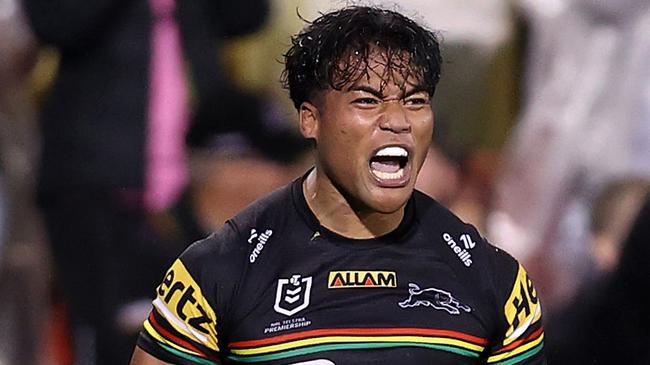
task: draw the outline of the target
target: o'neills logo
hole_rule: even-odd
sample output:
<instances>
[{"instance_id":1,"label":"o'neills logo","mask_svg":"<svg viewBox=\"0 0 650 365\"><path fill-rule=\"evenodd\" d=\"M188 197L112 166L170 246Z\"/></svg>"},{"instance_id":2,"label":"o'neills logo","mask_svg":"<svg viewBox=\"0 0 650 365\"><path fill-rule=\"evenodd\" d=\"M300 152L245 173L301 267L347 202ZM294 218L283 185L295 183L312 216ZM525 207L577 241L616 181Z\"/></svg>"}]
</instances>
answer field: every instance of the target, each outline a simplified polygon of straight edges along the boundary
<instances>
[{"instance_id":1,"label":"o'neills logo","mask_svg":"<svg viewBox=\"0 0 650 365\"><path fill-rule=\"evenodd\" d=\"M466 267L470 267L472 263L471 254L467 250L463 248L455 242L449 233L443 233L442 238L463 263Z\"/></svg>"},{"instance_id":2,"label":"o'neills logo","mask_svg":"<svg viewBox=\"0 0 650 365\"><path fill-rule=\"evenodd\" d=\"M343 288L375 288L380 287L389 288L393 288L397 286L397 281L395 272L389 271L334 271L329 273L328 284L328 289Z\"/></svg>"},{"instance_id":3,"label":"o'neills logo","mask_svg":"<svg viewBox=\"0 0 650 365\"><path fill-rule=\"evenodd\" d=\"M254 228L250 230L250 235L248 241L249 243L254 244L257 238L257 242L252 252L249 257L249 262L254 263L257 259L261 253L264 248L266 243L273 233L273 231L269 229L262 233L258 234L257 230Z\"/></svg>"}]
</instances>

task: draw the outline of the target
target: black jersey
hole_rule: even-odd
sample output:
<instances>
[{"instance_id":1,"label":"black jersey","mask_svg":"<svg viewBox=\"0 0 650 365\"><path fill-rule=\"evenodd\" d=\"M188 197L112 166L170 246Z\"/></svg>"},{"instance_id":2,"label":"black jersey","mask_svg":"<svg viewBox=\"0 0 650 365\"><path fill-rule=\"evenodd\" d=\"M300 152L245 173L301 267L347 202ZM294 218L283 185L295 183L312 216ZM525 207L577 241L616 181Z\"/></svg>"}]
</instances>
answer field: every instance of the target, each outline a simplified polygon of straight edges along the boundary
<instances>
[{"instance_id":1,"label":"black jersey","mask_svg":"<svg viewBox=\"0 0 650 365\"><path fill-rule=\"evenodd\" d=\"M464 223L432 199L416 191L408 202L405 215L399 227L387 235L373 239L348 239L322 227L307 205L302 192L302 178L253 204L228 222L220 231L188 248L169 270L158 288L153 310L145 323L138 343L141 348L161 360L177 364L226 364L235 363L317 365L338 364L544 364L541 307L536 291L525 270L511 256L487 243L472 226Z\"/></svg>"}]
</instances>

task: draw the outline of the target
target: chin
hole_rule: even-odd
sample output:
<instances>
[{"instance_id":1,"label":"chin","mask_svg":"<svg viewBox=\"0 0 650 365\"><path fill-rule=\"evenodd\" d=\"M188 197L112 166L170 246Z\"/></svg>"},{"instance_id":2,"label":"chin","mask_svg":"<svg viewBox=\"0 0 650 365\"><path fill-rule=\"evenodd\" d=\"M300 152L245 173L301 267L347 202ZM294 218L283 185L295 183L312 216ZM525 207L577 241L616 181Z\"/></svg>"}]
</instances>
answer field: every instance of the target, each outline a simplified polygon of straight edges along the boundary
<instances>
[{"instance_id":1,"label":"chin","mask_svg":"<svg viewBox=\"0 0 650 365\"><path fill-rule=\"evenodd\" d=\"M402 188L400 189L387 189L390 190L386 192L384 191L375 195L372 200L372 203L367 205L372 209L383 214L388 214L395 213L406 205L414 189Z\"/></svg>"}]
</instances>

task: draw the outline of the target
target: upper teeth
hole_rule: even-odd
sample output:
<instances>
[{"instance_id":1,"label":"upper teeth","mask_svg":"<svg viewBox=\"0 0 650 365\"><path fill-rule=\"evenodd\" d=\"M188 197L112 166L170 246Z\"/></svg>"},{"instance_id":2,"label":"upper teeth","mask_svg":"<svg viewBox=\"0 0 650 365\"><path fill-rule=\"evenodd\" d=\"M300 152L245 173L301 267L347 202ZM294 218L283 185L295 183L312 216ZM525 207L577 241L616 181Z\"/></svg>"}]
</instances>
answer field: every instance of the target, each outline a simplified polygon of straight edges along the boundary
<instances>
[{"instance_id":1,"label":"upper teeth","mask_svg":"<svg viewBox=\"0 0 650 365\"><path fill-rule=\"evenodd\" d=\"M376 153L375 156L382 156L401 157L407 157L408 155L408 151L401 147L391 146L393 147L387 147L383 148Z\"/></svg>"}]
</instances>

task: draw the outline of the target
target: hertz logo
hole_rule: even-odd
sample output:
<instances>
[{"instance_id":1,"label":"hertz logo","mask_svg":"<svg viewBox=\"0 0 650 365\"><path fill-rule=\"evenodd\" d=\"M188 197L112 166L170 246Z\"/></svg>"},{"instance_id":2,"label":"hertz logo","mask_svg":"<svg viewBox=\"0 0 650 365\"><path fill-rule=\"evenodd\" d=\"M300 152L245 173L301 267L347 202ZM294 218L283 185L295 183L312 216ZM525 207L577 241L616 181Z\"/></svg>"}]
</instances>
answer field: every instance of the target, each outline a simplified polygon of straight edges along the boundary
<instances>
[{"instance_id":1,"label":"hertz logo","mask_svg":"<svg viewBox=\"0 0 650 365\"><path fill-rule=\"evenodd\" d=\"M200 343L212 349L218 350L215 331L216 315L208 302L203 295L200 287L194 280L181 261L177 259L167 272L164 279L157 289L157 297L153 303L158 311L170 324L175 330L189 338L196 340Z\"/></svg>"},{"instance_id":2,"label":"hertz logo","mask_svg":"<svg viewBox=\"0 0 650 365\"><path fill-rule=\"evenodd\" d=\"M397 280L395 272L389 271L334 271L329 273L328 284L328 289L347 288L375 288L379 287L388 288L393 288L397 286Z\"/></svg>"},{"instance_id":3,"label":"hertz logo","mask_svg":"<svg viewBox=\"0 0 650 365\"><path fill-rule=\"evenodd\" d=\"M519 265L517 277L509 297L505 304L504 310L509 325L504 343L506 345L513 341L526 331L530 326L541 318L541 305L535 288L532 281L523 267Z\"/></svg>"}]
</instances>

